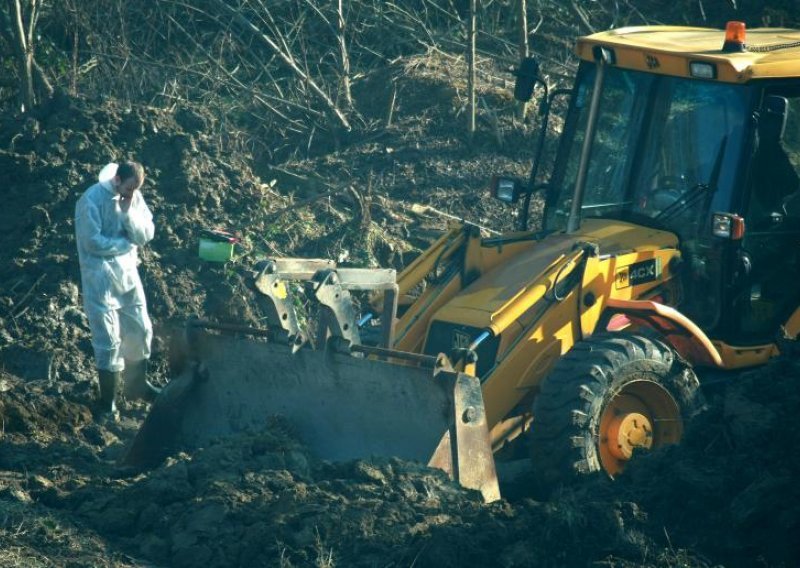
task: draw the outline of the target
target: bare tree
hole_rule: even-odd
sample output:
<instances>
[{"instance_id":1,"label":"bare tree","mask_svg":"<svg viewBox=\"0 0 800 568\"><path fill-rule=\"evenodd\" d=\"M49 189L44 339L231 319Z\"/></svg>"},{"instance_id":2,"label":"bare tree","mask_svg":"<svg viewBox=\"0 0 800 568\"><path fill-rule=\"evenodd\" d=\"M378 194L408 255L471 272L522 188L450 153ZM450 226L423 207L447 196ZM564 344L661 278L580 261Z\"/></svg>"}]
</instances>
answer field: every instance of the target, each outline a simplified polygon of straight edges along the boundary
<instances>
[{"instance_id":1,"label":"bare tree","mask_svg":"<svg viewBox=\"0 0 800 568\"><path fill-rule=\"evenodd\" d=\"M476 130L476 34L477 28L476 24L477 14L477 0L470 0L469 6L468 23L468 126L468 131L471 140Z\"/></svg>"},{"instance_id":2,"label":"bare tree","mask_svg":"<svg viewBox=\"0 0 800 568\"><path fill-rule=\"evenodd\" d=\"M265 32L222 0L214 0L214 4L223 12L229 14L234 22L241 28L251 33L255 38L269 47L297 78L304 82L315 96L323 102L342 127L347 131L351 130L351 126L346 115L317 83L302 67L294 55L287 47L287 43L283 37L274 37ZM269 17L269 10L263 5L264 12Z\"/></svg>"},{"instance_id":3,"label":"bare tree","mask_svg":"<svg viewBox=\"0 0 800 568\"><path fill-rule=\"evenodd\" d=\"M0 32L13 51L18 76L19 96L22 109L27 112L34 108L41 99L52 95L53 90L43 71L35 61L34 50L35 31L39 16L41 6L37 0L5 0L6 10L0 10Z\"/></svg>"},{"instance_id":4,"label":"bare tree","mask_svg":"<svg viewBox=\"0 0 800 568\"><path fill-rule=\"evenodd\" d=\"M529 55L527 9L527 0L518 0L518 54L520 62ZM527 103L523 101L519 101L518 113L520 120L524 120L527 112Z\"/></svg>"},{"instance_id":5,"label":"bare tree","mask_svg":"<svg viewBox=\"0 0 800 568\"><path fill-rule=\"evenodd\" d=\"M338 40L342 70L341 83L342 91L347 108L353 110L353 102L351 90L350 73L350 61L345 36L346 28L346 24L343 7L343 0L338 0L337 13L337 18Z\"/></svg>"}]
</instances>

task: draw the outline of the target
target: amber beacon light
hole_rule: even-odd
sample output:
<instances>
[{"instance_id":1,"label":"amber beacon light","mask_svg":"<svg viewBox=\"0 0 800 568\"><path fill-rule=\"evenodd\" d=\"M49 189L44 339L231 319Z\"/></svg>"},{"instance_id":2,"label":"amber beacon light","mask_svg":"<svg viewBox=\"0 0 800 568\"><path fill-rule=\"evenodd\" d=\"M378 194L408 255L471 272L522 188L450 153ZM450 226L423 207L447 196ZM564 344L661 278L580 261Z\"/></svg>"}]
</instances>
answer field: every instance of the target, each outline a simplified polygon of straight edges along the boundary
<instances>
[{"instance_id":1,"label":"amber beacon light","mask_svg":"<svg viewBox=\"0 0 800 568\"><path fill-rule=\"evenodd\" d=\"M744 22L732 21L726 23L725 39L722 51L725 52L741 52L746 51L746 27Z\"/></svg>"}]
</instances>

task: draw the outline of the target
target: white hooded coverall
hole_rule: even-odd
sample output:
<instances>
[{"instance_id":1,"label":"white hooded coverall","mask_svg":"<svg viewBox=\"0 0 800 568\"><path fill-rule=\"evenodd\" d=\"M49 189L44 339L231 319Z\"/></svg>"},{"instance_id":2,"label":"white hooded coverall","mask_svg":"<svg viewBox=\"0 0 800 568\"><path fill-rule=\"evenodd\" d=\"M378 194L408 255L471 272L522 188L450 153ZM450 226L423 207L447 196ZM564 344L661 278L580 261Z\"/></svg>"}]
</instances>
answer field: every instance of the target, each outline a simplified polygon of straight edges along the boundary
<instances>
[{"instance_id":1,"label":"white hooded coverall","mask_svg":"<svg viewBox=\"0 0 800 568\"><path fill-rule=\"evenodd\" d=\"M138 260L137 248L149 242L155 236L152 215L140 191L134 192L128 212L121 211L119 202L120 198L110 181L102 181L89 187L76 204L75 229L81 275L84 306L92 336L92 344L98 369L115 372L124 370L125 360L138 361L149 358L152 335L152 325L147 312L145 296L137 268Z\"/></svg>"}]
</instances>

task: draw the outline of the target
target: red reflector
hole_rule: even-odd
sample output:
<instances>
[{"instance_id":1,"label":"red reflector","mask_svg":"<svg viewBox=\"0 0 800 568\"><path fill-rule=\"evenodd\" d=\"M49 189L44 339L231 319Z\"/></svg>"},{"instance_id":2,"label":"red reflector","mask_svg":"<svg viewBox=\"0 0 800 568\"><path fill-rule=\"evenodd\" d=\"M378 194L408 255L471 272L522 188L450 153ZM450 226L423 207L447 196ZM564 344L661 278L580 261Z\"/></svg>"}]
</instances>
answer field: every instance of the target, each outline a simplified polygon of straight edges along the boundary
<instances>
[{"instance_id":1,"label":"red reflector","mask_svg":"<svg viewBox=\"0 0 800 568\"><path fill-rule=\"evenodd\" d=\"M731 240L740 240L744 237L745 233L745 220L741 216L735 215L731 215Z\"/></svg>"}]
</instances>

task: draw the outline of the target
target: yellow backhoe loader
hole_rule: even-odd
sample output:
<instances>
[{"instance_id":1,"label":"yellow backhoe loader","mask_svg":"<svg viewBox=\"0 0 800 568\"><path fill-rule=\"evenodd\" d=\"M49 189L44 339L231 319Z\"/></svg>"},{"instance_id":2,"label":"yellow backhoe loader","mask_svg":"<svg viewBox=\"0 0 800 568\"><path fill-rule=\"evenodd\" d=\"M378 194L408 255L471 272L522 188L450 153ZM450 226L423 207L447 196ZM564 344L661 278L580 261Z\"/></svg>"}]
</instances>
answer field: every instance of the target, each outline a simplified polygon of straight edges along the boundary
<instances>
[{"instance_id":1,"label":"yellow backhoe loader","mask_svg":"<svg viewBox=\"0 0 800 568\"><path fill-rule=\"evenodd\" d=\"M725 380L735 379L735 370L762 365L778 353L780 338L797 338L800 326L800 30L746 28L734 21L724 30L663 26L624 28L579 38L576 49L580 64L573 89L548 92L534 58L520 62L514 96L528 101L539 85L543 125L529 179L498 177L491 182L494 198L518 206L519 230L487 236L475 224L457 223L404 271L341 268L326 260L276 259L260 264L253 282L270 315L265 330L201 321L189 321L183 339L182 372L165 387L125 458L128 464L153 464L176 447L202 445L217 437L263 427L280 416L322 458L336 460L375 455L415 459L443 469L463 485L480 490L488 501L499 497L494 455L523 433L529 441L533 468L539 483L551 487L596 471L616 476L637 451L679 442L688 420L699 406L697 369L704 368ZM552 100L562 95L570 100L553 166L538 171ZM545 202L543 226L534 232L527 227L531 201L538 193ZM311 324L297 308L301 291L319 315ZM367 291L375 301L357 310L352 292Z\"/></svg>"}]
</instances>

